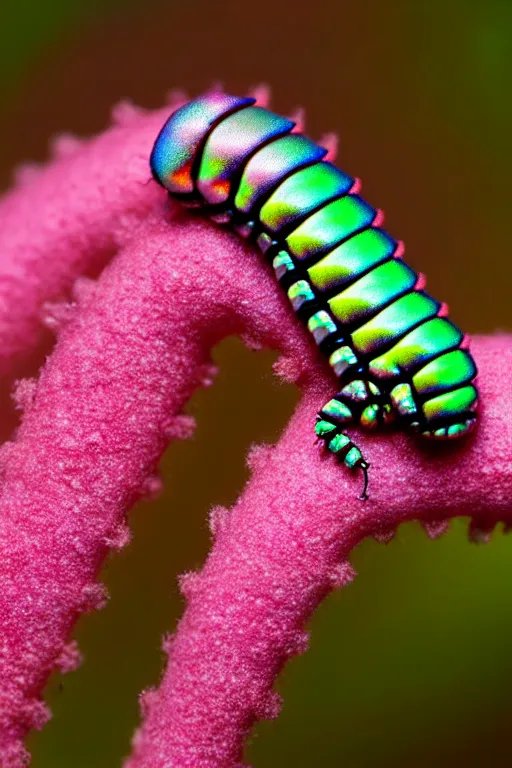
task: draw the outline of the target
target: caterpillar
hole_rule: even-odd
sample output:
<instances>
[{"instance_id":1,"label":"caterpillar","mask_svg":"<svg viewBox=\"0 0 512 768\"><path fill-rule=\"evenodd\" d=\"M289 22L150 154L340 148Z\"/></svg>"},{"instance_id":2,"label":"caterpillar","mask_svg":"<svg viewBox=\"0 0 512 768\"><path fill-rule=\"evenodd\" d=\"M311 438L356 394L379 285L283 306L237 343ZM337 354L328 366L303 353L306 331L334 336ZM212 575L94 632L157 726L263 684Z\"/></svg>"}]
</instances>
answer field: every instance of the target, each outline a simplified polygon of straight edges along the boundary
<instances>
[{"instance_id":1,"label":"caterpillar","mask_svg":"<svg viewBox=\"0 0 512 768\"><path fill-rule=\"evenodd\" d=\"M255 242L273 268L275 276L338 379L338 391L318 412L315 428L316 438L349 468L363 471L364 485L360 499L367 499L369 461L344 431L351 423L369 429L393 423L431 440L447 440L467 435L476 425L477 391L473 383L477 370L461 330L447 318L447 307L426 293L424 276L417 273L403 261L403 245L382 229L383 215L359 196L360 182L326 161L327 150L304 136L293 121L256 104L256 99L211 92L185 104L170 116L158 135L149 159L153 178L184 206L202 209L214 222L231 226L241 236Z\"/></svg>"}]
</instances>

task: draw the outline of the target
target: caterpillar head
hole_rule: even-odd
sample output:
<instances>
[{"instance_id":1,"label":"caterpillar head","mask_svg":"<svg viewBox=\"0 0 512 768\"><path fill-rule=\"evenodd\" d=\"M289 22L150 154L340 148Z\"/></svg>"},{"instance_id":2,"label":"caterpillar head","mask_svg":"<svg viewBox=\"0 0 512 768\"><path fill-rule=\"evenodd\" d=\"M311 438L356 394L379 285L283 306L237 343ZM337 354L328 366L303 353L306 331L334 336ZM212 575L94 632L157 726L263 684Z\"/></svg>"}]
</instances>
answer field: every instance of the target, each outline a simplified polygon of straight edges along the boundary
<instances>
[{"instance_id":1,"label":"caterpillar head","mask_svg":"<svg viewBox=\"0 0 512 768\"><path fill-rule=\"evenodd\" d=\"M193 166L197 151L207 133L218 119L244 106L253 104L256 99L235 97L219 92L211 92L187 103L172 114L163 127L156 140L150 156L150 165L152 174L156 181L172 194L185 195L193 193L194 189Z\"/></svg>"}]
</instances>

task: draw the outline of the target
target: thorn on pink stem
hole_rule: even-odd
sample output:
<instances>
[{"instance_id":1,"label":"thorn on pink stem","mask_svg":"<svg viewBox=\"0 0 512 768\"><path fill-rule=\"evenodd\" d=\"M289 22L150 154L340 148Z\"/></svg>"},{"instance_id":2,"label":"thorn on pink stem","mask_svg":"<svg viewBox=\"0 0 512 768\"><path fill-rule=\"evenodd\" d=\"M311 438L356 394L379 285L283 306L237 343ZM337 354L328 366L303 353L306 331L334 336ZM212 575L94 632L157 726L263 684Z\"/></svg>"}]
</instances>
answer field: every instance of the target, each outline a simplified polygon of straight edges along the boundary
<instances>
[{"instance_id":1,"label":"thorn on pink stem","mask_svg":"<svg viewBox=\"0 0 512 768\"><path fill-rule=\"evenodd\" d=\"M422 525L429 538L436 539L447 533L450 527L450 520L432 520L430 521L423 521Z\"/></svg>"},{"instance_id":2,"label":"thorn on pink stem","mask_svg":"<svg viewBox=\"0 0 512 768\"><path fill-rule=\"evenodd\" d=\"M224 529L225 529L229 519L230 512L227 508L217 505L210 510L209 519L209 528L213 539L218 538Z\"/></svg>"},{"instance_id":3,"label":"thorn on pink stem","mask_svg":"<svg viewBox=\"0 0 512 768\"><path fill-rule=\"evenodd\" d=\"M128 100L123 100L113 106L111 112L112 123L119 126L128 127L137 122L140 117L144 115L145 111Z\"/></svg>"},{"instance_id":4,"label":"thorn on pink stem","mask_svg":"<svg viewBox=\"0 0 512 768\"><path fill-rule=\"evenodd\" d=\"M52 157L57 160L68 158L78 153L82 146L83 140L69 133L63 133L51 139L50 146L50 153Z\"/></svg>"},{"instance_id":5,"label":"thorn on pink stem","mask_svg":"<svg viewBox=\"0 0 512 768\"><path fill-rule=\"evenodd\" d=\"M261 107L266 108L270 108L271 98L271 89L266 83L262 83L249 90L248 95L256 99L256 104Z\"/></svg>"},{"instance_id":6,"label":"thorn on pink stem","mask_svg":"<svg viewBox=\"0 0 512 768\"><path fill-rule=\"evenodd\" d=\"M81 665L83 658L78 646L77 641L73 640L64 646L56 661L56 666L63 674L76 670Z\"/></svg>"},{"instance_id":7,"label":"thorn on pink stem","mask_svg":"<svg viewBox=\"0 0 512 768\"><path fill-rule=\"evenodd\" d=\"M324 159L327 162L333 163L336 159L338 154L339 146L339 136L335 133L331 132L323 135L320 139L319 144L327 150L327 153Z\"/></svg>"},{"instance_id":8,"label":"thorn on pink stem","mask_svg":"<svg viewBox=\"0 0 512 768\"><path fill-rule=\"evenodd\" d=\"M16 380L12 395L15 405L15 409L26 412L33 404L37 388L37 381L35 378Z\"/></svg>"},{"instance_id":9,"label":"thorn on pink stem","mask_svg":"<svg viewBox=\"0 0 512 768\"><path fill-rule=\"evenodd\" d=\"M295 127L292 129L292 133L305 133L305 111L303 107L297 107L290 116L290 120L295 123Z\"/></svg>"}]
</instances>

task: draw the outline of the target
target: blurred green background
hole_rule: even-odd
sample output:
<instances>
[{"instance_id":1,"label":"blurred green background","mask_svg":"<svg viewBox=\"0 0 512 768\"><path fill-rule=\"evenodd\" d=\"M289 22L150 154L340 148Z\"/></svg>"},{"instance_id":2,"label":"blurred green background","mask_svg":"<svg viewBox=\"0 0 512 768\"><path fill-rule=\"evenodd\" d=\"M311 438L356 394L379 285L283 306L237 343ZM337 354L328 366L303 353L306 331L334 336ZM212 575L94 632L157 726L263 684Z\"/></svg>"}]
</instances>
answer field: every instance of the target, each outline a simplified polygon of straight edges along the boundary
<instances>
[{"instance_id":1,"label":"blurred green background","mask_svg":"<svg viewBox=\"0 0 512 768\"><path fill-rule=\"evenodd\" d=\"M109 121L109 106L123 97L149 107L160 105L168 88L183 87L194 95L219 78L235 93L264 80L272 86L274 108L284 113L301 104L307 109L309 133L314 137L332 129L340 134L340 164L363 179L367 199L386 210L388 229L407 242L409 262L427 272L432 292L450 303L453 318L472 334L510 326L510 237L512 4L504 0L343 0L283 3L270 0L244 5L233 0L190 0L186 3L132 0L3 0L0 28L0 185L7 188L13 167L25 160L45 160L50 136L62 130L85 134L101 130ZM332 595L312 619L311 652L289 664L278 683L286 701L279 721L258 725L246 755L255 768L294 766L365 768L369 766L508 766L512 763L511 731L512 540L497 531L488 547L467 544L467 521L456 521L448 536L431 543L417 525L402 526L389 546L364 541L352 557L359 576L350 588ZM75 632L86 662L75 674L54 677L46 693L55 717L42 733L30 737L34 768L119 767L138 719L137 693L158 682L164 661L159 638L174 628L182 610L175 574L201 565L209 546L206 518L210 505L233 503L247 478L244 456L252 441L274 441L292 412L297 394L271 377L272 353L251 353L235 340L227 340L214 353L222 371L212 390L199 392L189 407L200 423L193 440L171 446L161 464L166 486L163 496L132 511L133 545L107 562L102 575L113 597L103 612L82 618ZM242 387L255 405L250 417L235 397Z\"/></svg>"}]
</instances>

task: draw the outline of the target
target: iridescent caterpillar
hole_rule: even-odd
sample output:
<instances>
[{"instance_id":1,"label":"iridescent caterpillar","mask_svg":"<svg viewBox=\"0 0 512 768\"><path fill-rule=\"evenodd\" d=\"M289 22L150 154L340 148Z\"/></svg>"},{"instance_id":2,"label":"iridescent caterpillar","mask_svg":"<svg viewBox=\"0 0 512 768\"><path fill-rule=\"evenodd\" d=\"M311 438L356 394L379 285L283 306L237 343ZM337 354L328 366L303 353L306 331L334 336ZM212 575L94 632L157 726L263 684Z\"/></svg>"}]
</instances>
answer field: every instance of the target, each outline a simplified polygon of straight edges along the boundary
<instances>
[{"instance_id":1,"label":"iridescent caterpillar","mask_svg":"<svg viewBox=\"0 0 512 768\"><path fill-rule=\"evenodd\" d=\"M231 225L241 236L254 240L270 262L297 315L303 320L339 381L339 391L318 413L315 431L318 439L349 467L363 470L365 483L361 498L366 498L369 464L343 430L355 422L368 429L393 421L430 439L452 439L468 433L476 423L477 391L472 384L477 368L465 345L462 332L446 318L447 308L424 291L425 280L402 261L403 246L381 229L382 215L358 195L359 182L324 160L327 151L300 134L293 122L254 104L256 99L234 97L215 91L192 101L177 110L164 125L153 147L150 162L153 177L182 205L201 208L216 222Z\"/></svg>"}]
</instances>

